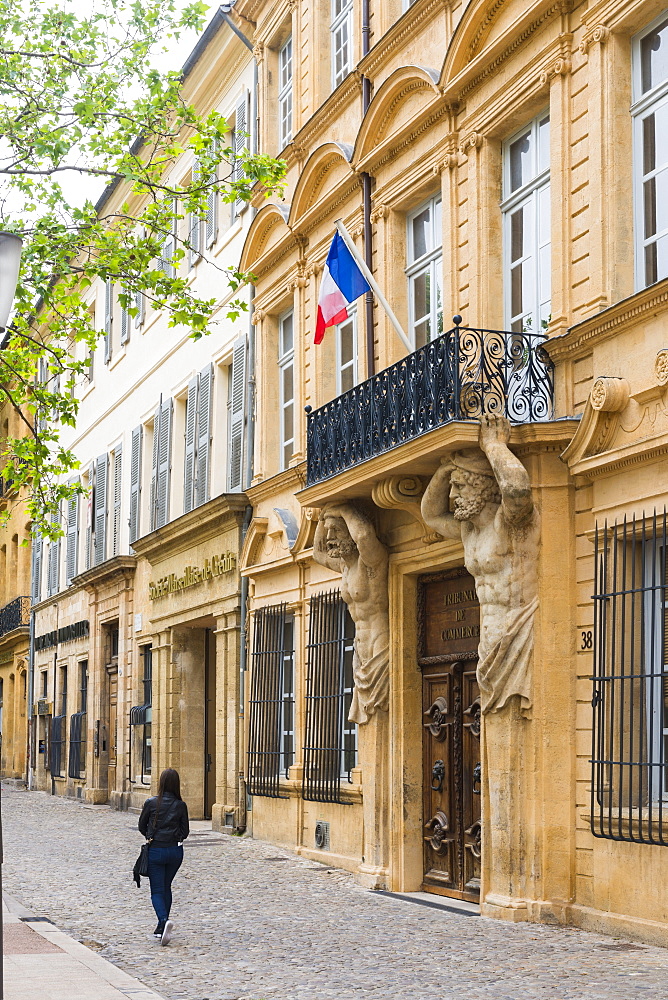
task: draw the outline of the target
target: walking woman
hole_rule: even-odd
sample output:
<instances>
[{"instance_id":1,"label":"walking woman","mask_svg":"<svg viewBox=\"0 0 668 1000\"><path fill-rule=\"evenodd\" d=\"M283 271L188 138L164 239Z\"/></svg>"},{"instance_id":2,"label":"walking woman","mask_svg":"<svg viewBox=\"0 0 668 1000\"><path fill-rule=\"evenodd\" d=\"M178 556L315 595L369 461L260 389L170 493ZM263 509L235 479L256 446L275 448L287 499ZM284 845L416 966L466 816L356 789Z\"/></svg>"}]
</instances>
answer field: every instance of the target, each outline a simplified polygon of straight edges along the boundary
<instances>
[{"instance_id":1,"label":"walking woman","mask_svg":"<svg viewBox=\"0 0 668 1000\"><path fill-rule=\"evenodd\" d=\"M158 921L154 934L163 946L168 944L172 934L173 922L169 919L172 901L171 884L183 860L183 842L189 835L188 809L185 802L181 799L179 774L174 768L167 768L160 774L158 794L146 800L138 824L139 829L149 842L148 863L151 899Z\"/></svg>"}]
</instances>

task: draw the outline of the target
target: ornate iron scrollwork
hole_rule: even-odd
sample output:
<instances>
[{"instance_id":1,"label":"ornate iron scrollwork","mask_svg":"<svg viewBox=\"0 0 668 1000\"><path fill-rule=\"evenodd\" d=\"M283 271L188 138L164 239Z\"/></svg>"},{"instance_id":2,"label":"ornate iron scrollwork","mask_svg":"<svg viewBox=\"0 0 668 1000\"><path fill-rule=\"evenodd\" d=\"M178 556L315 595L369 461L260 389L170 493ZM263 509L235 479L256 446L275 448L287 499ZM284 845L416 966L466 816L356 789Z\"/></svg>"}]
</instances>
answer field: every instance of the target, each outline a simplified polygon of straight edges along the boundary
<instances>
[{"instance_id":1,"label":"ornate iron scrollwork","mask_svg":"<svg viewBox=\"0 0 668 1000\"><path fill-rule=\"evenodd\" d=\"M465 830L465 849L469 851L474 858L479 861L481 857L481 822L477 821Z\"/></svg>"},{"instance_id":2,"label":"ornate iron scrollwork","mask_svg":"<svg viewBox=\"0 0 668 1000\"><path fill-rule=\"evenodd\" d=\"M464 712L464 716L468 716L470 721L463 723L464 728L468 729L475 738L480 738L481 726L481 706L480 699L476 698L473 702Z\"/></svg>"},{"instance_id":3,"label":"ornate iron scrollwork","mask_svg":"<svg viewBox=\"0 0 668 1000\"><path fill-rule=\"evenodd\" d=\"M435 761L432 768L432 773L431 790L439 792L442 790L443 781L445 776L445 766L444 761L439 759L440 760Z\"/></svg>"},{"instance_id":4,"label":"ornate iron scrollwork","mask_svg":"<svg viewBox=\"0 0 668 1000\"><path fill-rule=\"evenodd\" d=\"M433 851L438 855L443 855L447 853L448 844L454 840L454 836L450 835L448 818L443 811L438 810L426 826L426 829L431 830L431 835L425 838L429 843Z\"/></svg>"},{"instance_id":5,"label":"ornate iron scrollwork","mask_svg":"<svg viewBox=\"0 0 668 1000\"><path fill-rule=\"evenodd\" d=\"M446 699L442 697L438 697L424 715L426 721L424 725L435 739L440 742L444 742L446 738L448 728L451 724L451 720L448 716L448 707Z\"/></svg>"},{"instance_id":6,"label":"ornate iron scrollwork","mask_svg":"<svg viewBox=\"0 0 668 1000\"><path fill-rule=\"evenodd\" d=\"M307 412L307 485L312 485L451 421L477 419L485 412L504 413L514 424L551 419L553 412L554 366L543 347L546 337L544 333L518 333L460 327L460 317L456 317L457 326L318 409Z\"/></svg>"}]
</instances>

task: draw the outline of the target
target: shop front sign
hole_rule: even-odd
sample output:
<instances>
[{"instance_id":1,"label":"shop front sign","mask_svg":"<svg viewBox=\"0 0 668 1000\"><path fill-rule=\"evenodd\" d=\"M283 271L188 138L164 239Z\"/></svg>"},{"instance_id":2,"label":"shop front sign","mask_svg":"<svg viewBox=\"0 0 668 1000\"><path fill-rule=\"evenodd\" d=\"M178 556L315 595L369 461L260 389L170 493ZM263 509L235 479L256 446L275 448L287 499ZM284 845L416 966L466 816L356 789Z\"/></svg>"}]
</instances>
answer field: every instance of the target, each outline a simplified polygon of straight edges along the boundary
<instances>
[{"instance_id":1,"label":"shop front sign","mask_svg":"<svg viewBox=\"0 0 668 1000\"><path fill-rule=\"evenodd\" d=\"M182 574L171 573L154 582L149 582L149 599L153 600L170 594L179 592L192 586L198 585L211 579L233 572L237 565L237 557L235 553L228 551L204 560L203 567L193 566L186 566Z\"/></svg>"}]
</instances>

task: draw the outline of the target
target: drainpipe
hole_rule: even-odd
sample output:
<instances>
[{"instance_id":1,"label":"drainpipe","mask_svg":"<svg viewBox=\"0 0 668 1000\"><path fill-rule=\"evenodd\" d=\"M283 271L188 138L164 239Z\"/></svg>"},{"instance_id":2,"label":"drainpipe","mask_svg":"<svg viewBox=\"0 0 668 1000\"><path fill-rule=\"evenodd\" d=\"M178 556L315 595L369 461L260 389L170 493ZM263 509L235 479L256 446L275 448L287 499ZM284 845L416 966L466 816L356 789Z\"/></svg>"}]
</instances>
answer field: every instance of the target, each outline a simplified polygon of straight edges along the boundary
<instances>
[{"instance_id":1,"label":"drainpipe","mask_svg":"<svg viewBox=\"0 0 668 1000\"><path fill-rule=\"evenodd\" d=\"M364 252L364 258L369 270L373 270L373 252L371 216L371 176L366 172L362 173ZM372 292L368 291L365 294L365 310L367 377L375 375L374 338L374 301ZM369 0L362 0L362 58L368 54L370 47L370 13ZM362 113L363 119L371 102L371 81L364 74L361 79L362 87Z\"/></svg>"},{"instance_id":2,"label":"drainpipe","mask_svg":"<svg viewBox=\"0 0 668 1000\"><path fill-rule=\"evenodd\" d=\"M33 714L34 702L34 652L35 630L35 613L31 604L30 621L30 629L27 690L27 716L28 720L27 733L27 759L26 778L28 790L32 790L33 784L32 751L32 746L37 737L35 718Z\"/></svg>"}]
</instances>

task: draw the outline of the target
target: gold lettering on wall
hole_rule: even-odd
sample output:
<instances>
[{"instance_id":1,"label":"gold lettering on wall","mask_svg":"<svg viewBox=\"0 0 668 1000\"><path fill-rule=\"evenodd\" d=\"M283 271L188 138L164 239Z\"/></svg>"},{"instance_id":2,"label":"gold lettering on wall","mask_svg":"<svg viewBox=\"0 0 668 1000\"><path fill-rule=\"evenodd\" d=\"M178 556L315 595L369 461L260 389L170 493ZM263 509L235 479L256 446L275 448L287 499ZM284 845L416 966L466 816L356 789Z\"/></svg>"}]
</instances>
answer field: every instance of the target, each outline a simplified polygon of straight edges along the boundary
<instances>
[{"instance_id":1,"label":"gold lettering on wall","mask_svg":"<svg viewBox=\"0 0 668 1000\"><path fill-rule=\"evenodd\" d=\"M186 566L182 575L174 573L167 575L155 582L151 581L149 585L149 599L153 600L170 594L179 592L189 587L194 586L214 578L235 571L237 564L237 557L235 553L229 551L219 555L214 555L209 559L205 559L202 567L192 566Z\"/></svg>"}]
</instances>

